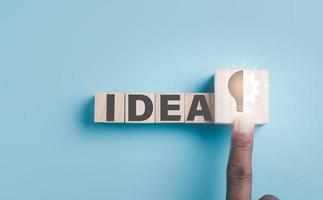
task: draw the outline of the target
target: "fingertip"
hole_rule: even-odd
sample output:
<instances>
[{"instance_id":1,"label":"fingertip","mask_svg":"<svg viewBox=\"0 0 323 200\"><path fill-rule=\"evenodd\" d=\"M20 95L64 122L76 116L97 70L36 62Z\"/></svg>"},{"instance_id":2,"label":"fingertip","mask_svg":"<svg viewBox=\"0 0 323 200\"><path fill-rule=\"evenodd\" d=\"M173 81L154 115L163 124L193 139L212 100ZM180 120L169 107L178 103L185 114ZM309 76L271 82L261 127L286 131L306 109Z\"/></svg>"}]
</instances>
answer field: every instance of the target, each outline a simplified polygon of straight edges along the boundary
<instances>
[{"instance_id":1,"label":"fingertip","mask_svg":"<svg viewBox=\"0 0 323 200\"><path fill-rule=\"evenodd\" d=\"M255 125L254 119L251 116L247 115L241 115L235 120L234 125L234 133L236 133L248 135L252 133L253 133Z\"/></svg>"},{"instance_id":2,"label":"fingertip","mask_svg":"<svg viewBox=\"0 0 323 200\"><path fill-rule=\"evenodd\" d=\"M242 115L234 121L234 128L232 136L232 146L233 148L237 146L237 147L242 146L251 146L253 142L253 134L255 125L254 122L253 118L248 115Z\"/></svg>"}]
</instances>

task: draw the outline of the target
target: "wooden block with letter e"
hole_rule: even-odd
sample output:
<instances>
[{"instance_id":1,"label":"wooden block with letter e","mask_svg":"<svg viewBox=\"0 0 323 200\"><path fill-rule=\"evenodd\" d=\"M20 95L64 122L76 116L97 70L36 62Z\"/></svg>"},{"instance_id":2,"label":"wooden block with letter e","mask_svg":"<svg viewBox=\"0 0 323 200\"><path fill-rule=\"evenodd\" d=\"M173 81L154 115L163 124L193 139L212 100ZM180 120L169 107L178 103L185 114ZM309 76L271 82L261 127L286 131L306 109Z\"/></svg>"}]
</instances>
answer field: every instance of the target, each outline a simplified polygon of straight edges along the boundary
<instances>
[{"instance_id":1,"label":"wooden block with letter e","mask_svg":"<svg viewBox=\"0 0 323 200\"><path fill-rule=\"evenodd\" d=\"M97 93L95 96L95 122L104 123L124 123L124 100L125 94L123 93Z\"/></svg>"},{"instance_id":2,"label":"wooden block with letter e","mask_svg":"<svg viewBox=\"0 0 323 200\"><path fill-rule=\"evenodd\" d=\"M158 93L156 94L155 95L155 105L156 109L155 113L156 119L156 123L184 123L184 93Z\"/></svg>"},{"instance_id":3,"label":"wooden block with letter e","mask_svg":"<svg viewBox=\"0 0 323 200\"><path fill-rule=\"evenodd\" d=\"M246 114L251 115L254 119L256 124L267 124L269 120L268 119L268 74L267 70L260 70L256 69L252 70L246 70L239 69L235 70L217 70L215 74L215 88L216 95L215 102L215 123L224 123L229 124L233 123L236 118L241 115Z\"/></svg>"},{"instance_id":4,"label":"wooden block with letter e","mask_svg":"<svg viewBox=\"0 0 323 200\"><path fill-rule=\"evenodd\" d=\"M185 123L214 123L214 93L185 93Z\"/></svg>"},{"instance_id":5,"label":"wooden block with letter e","mask_svg":"<svg viewBox=\"0 0 323 200\"><path fill-rule=\"evenodd\" d=\"M155 94L153 93L126 93L125 98L125 122L128 123L155 123Z\"/></svg>"}]
</instances>

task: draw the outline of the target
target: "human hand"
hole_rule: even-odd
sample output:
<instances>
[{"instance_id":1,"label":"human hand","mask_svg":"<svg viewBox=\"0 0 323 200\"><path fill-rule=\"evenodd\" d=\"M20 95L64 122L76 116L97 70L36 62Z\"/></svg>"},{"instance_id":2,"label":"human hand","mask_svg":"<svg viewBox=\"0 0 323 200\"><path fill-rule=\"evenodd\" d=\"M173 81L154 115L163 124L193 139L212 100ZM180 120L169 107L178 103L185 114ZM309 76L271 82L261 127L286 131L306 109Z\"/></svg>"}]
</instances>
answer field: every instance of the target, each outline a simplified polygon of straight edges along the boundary
<instances>
[{"instance_id":1,"label":"human hand","mask_svg":"<svg viewBox=\"0 0 323 200\"><path fill-rule=\"evenodd\" d=\"M234 125L231 142L231 146L229 159L227 167L227 193L226 200L251 200L252 184L252 151L253 147L254 127L254 120L245 114L237 119L234 123ZM278 198L272 195L266 195L262 197L261 196L260 200L279 200Z\"/></svg>"}]
</instances>

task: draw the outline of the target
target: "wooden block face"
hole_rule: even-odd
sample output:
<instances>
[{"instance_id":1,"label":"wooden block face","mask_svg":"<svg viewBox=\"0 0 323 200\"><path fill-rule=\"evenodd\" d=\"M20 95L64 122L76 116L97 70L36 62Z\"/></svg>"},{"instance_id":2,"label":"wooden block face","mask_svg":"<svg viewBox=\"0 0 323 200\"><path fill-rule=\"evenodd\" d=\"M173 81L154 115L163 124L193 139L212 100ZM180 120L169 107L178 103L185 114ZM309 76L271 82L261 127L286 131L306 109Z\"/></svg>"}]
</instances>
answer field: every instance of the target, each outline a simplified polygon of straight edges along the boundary
<instances>
[{"instance_id":1,"label":"wooden block face","mask_svg":"<svg viewBox=\"0 0 323 200\"><path fill-rule=\"evenodd\" d=\"M156 110L155 114L156 118L156 123L184 123L184 93L159 93L155 95L155 104Z\"/></svg>"},{"instance_id":2,"label":"wooden block face","mask_svg":"<svg viewBox=\"0 0 323 200\"><path fill-rule=\"evenodd\" d=\"M125 96L125 122L128 123L155 123L155 94L153 93L127 93Z\"/></svg>"},{"instance_id":3,"label":"wooden block face","mask_svg":"<svg viewBox=\"0 0 323 200\"><path fill-rule=\"evenodd\" d=\"M100 123L124 123L124 100L125 94L123 93L97 93L95 96L95 122Z\"/></svg>"},{"instance_id":4,"label":"wooden block face","mask_svg":"<svg viewBox=\"0 0 323 200\"><path fill-rule=\"evenodd\" d=\"M268 107L268 72L265 70L243 70L217 70L215 74L215 86L214 86L216 94L215 101L215 122L229 124L233 123L235 119L241 115L246 114L251 115L254 119L256 124L267 124L269 112Z\"/></svg>"},{"instance_id":5,"label":"wooden block face","mask_svg":"<svg viewBox=\"0 0 323 200\"><path fill-rule=\"evenodd\" d=\"M185 93L185 123L213 123L215 122L214 117L214 93Z\"/></svg>"}]
</instances>

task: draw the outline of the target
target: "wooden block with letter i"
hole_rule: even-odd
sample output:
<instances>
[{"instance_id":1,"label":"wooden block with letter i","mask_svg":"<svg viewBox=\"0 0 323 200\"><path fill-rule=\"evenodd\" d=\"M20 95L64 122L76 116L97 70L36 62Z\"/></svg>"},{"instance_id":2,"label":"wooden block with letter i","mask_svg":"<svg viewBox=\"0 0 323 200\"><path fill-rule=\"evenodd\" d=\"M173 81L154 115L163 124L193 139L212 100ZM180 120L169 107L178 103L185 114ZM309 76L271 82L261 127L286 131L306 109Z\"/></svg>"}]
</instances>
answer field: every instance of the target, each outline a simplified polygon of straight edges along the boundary
<instances>
[{"instance_id":1,"label":"wooden block with letter i","mask_svg":"<svg viewBox=\"0 0 323 200\"><path fill-rule=\"evenodd\" d=\"M95 118L95 122L100 123L124 123L124 102L125 94L123 93L97 93L95 96L95 114L94 112Z\"/></svg>"},{"instance_id":2,"label":"wooden block with letter i","mask_svg":"<svg viewBox=\"0 0 323 200\"><path fill-rule=\"evenodd\" d=\"M214 93L186 93L185 96L185 123L213 123L215 122L214 117Z\"/></svg>"},{"instance_id":3,"label":"wooden block with letter i","mask_svg":"<svg viewBox=\"0 0 323 200\"><path fill-rule=\"evenodd\" d=\"M155 123L155 94L153 93L127 93L125 96L125 122L128 123Z\"/></svg>"}]
</instances>

